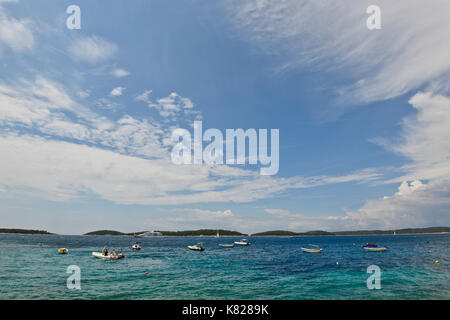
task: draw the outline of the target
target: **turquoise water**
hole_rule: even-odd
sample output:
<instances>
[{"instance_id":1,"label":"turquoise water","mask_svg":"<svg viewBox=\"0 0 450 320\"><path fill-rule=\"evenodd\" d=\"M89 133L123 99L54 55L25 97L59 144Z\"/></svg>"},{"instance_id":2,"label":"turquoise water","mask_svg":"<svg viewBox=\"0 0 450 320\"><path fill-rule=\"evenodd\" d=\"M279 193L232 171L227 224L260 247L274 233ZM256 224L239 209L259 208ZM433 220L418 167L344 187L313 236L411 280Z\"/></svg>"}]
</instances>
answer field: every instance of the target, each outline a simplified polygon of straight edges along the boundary
<instances>
[{"instance_id":1,"label":"turquoise water","mask_svg":"<svg viewBox=\"0 0 450 320\"><path fill-rule=\"evenodd\" d=\"M217 243L231 243L239 238L207 238L169 237L140 239L143 250L134 253L130 247L135 241L134 237L89 236L7 235L3 233L0 237L0 299L450 299L450 235L360 236L283 238L279 237L248 238L252 243L249 247L219 248ZM114 249L122 248L127 258L117 261L102 261L91 256L91 251L100 251L105 244ZM367 290L367 266L374 264L381 268L381 290ZM68 265L78 265L81 270L81 290L68 290L66 284L67 278L71 275L66 272ZM312 243L320 245L325 251L322 255L303 254L299 248ZM367 242L388 246L389 250L385 252L364 252L360 246ZM185 246L203 241L206 250L202 252L189 251ZM59 255L56 250L61 247L69 247L69 255Z\"/></svg>"}]
</instances>

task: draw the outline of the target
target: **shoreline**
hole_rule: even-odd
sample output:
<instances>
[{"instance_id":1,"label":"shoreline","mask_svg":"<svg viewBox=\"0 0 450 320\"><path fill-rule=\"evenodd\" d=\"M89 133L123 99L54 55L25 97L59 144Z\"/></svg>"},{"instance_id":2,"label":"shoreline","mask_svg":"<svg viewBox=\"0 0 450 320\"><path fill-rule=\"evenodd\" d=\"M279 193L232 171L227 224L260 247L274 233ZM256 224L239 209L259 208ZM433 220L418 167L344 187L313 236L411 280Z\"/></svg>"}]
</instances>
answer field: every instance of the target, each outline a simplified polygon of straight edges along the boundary
<instances>
[{"instance_id":1,"label":"shoreline","mask_svg":"<svg viewBox=\"0 0 450 320\"><path fill-rule=\"evenodd\" d=\"M226 235L218 237L214 236L202 235L204 236L196 235L167 235L146 237L142 237L130 235L79 235L57 234L51 233L47 234L39 233L27 233L5 232L0 232L0 235L32 235L55 236L83 236L87 237L98 236L128 237L148 239L149 238L171 238L180 237L187 238L185 237L196 238L214 238L218 239L223 238L233 238L252 237L257 238L272 237L283 238L306 237L337 237L360 236L396 236L419 235L435 235L450 234L450 232L441 232L415 233L391 234L360 234L338 235L290 235L242 235Z\"/></svg>"}]
</instances>

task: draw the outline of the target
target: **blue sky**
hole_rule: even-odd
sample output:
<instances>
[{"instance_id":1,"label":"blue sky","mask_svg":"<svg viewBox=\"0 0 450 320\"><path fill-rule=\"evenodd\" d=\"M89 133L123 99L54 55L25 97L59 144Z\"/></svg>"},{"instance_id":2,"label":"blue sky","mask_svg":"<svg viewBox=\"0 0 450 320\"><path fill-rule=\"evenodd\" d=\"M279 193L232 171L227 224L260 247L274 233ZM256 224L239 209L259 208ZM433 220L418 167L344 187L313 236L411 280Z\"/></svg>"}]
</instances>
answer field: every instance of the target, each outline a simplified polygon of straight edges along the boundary
<instances>
[{"instance_id":1,"label":"blue sky","mask_svg":"<svg viewBox=\"0 0 450 320\"><path fill-rule=\"evenodd\" d=\"M3 227L39 228L61 233L76 234L104 228L126 231L206 228L224 228L250 232L278 229L297 231L391 228L450 225L448 144L450 112L449 98L450 46L443 40L448 38L448 2L440 1L430 4L381 1L382 30L368 30L365 26L367 1L334 2L318 1L175 1L0 1L0 149L2 153L0 177L0 215ZM202 119L204 128L263 128L280 130L280 169L277 175L263 178L253 166L174 166L170 161L170 132L177 127L189 129L195 119ZM71 3L81 7L81 30L68 30L66 9Z\"/></svg>"}]
</instances>

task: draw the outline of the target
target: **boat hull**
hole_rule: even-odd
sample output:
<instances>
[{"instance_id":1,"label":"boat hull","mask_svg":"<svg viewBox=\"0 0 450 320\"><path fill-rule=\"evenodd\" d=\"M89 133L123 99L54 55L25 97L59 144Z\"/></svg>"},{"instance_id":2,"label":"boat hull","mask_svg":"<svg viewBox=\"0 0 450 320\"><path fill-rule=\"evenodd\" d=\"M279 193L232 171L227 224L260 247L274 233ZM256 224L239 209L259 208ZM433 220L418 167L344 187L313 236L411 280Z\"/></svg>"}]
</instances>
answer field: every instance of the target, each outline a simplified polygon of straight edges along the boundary
<instances>
[{"instance_id":1,"label":"boat hull","mask_svg":"<svg viewBox=\"0 0 450 320\"><path fill-rule=\"evenodd\" d=\"M250 243L246 242L234 242L235 245L246 246L250 245Z\"/></svg>"},{"instance_id":2,"label":"boat hull","mask_svg":"<svg viewBox=\"0 0 450 320\"><path fill-rule=\"evenodd\" d=\"M233 248L234 246L234 244L219 244L219 247L226 248Z\"/></svg>"},{"instance_id":3,"label":"boat hull","mask_svg":"<svg viewBox=\"0 0 450 320\"><path fill-rule=\"evenodd\" d=\"M125 257L123 254L119 254L116 256L107 255L107 256L104 255L100 252L92 252L92 255L97 258L101 259L110 260L116 260L121 259Z\"/></svg>"},{"instance_id":4,"label":"boat hull","mask_svg":"<svg viewBox=\"0 0 450 320\"><path fill-rule=\"evenodd\" d=\"M203 247L191 246L187 246L189 250L196 251L204 251L204 248Z\"/></svg>"},{"instance_id":5,"label":"boat hull","mask_svg":"<svg viewBox=\"0 0 450 320\"><path fill-rule=\"evenodd\" d=\"M364 250L370 252L380 252L385 251L388 249L384 247L364 247Z\"/></svg>"},{"instance_id":6,"label":"boat hull","mask_svg":"<svg viewBox=\"0 0 450 320\"><path fill-rule=\"evenodd\" d=\"M301 248L302 251L306 253L315 253L317 254L322 253L322 249L315 249Z\"/></svg>"}]
</instances>

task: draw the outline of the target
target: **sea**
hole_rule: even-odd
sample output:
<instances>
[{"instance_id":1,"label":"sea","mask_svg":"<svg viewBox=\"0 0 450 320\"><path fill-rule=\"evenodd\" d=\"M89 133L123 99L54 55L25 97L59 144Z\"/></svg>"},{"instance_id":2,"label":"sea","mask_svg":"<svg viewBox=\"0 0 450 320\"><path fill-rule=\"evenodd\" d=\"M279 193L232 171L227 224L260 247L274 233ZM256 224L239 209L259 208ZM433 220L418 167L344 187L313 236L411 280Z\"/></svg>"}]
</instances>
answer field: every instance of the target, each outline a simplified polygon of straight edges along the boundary
<instances>
[{"instance_id":1,"label":"sea","mask_svg":"<svg viewBox=\"0 0 450 320\"><path fill-rule=\"evenodd\" d=\"M219 248L218 243L232 243L240 238L224 237L167 237L137 238L125 236L76 236L0 234L0 299L71 299L105 300L116 299L218 299L322 300L425 299L450 299L450 234L361 236L247 237L252 245L230 248ZM105 245L111 249L122 250L126 257L119 260L101 260L92 256L92 251L101 251ZM368 242L387 247L386 252L366 252L361 246ZM324 250L322 254L302 253L301 248L311 244L318 245ZM202 242L206 250L201 252L188 250L186 246ZM143 249L135 252L130 248L137 240ZM65 255L58 254L58 248L69 248L69 253Z\"/></svg>"}]
</instances>

